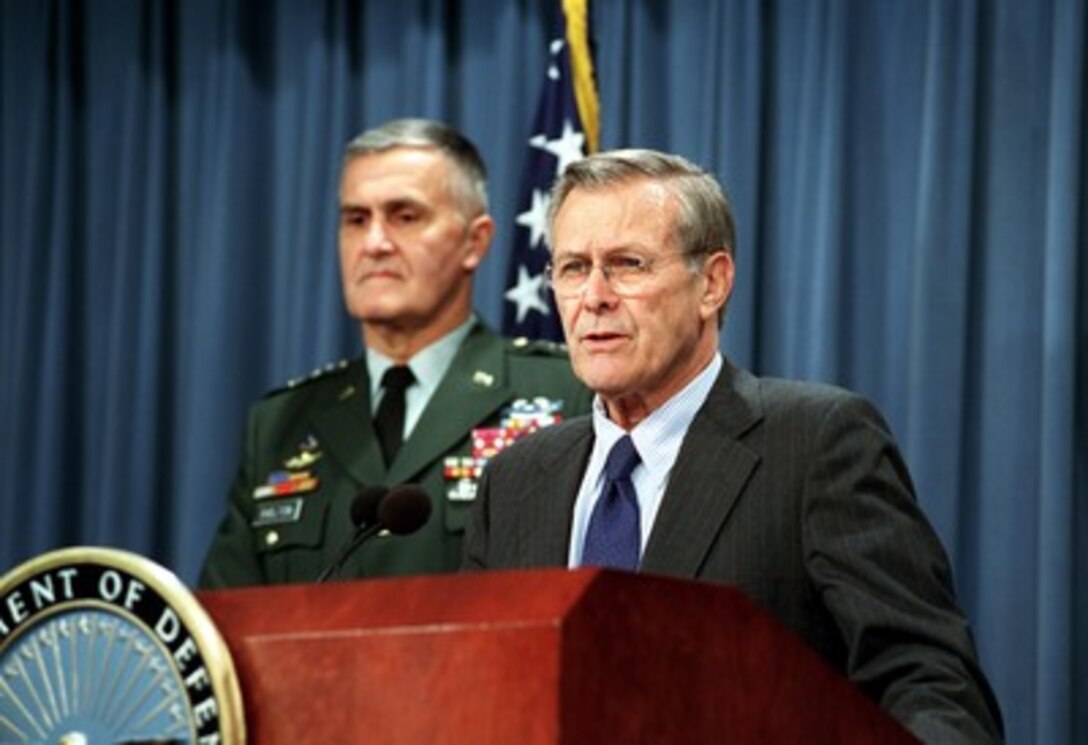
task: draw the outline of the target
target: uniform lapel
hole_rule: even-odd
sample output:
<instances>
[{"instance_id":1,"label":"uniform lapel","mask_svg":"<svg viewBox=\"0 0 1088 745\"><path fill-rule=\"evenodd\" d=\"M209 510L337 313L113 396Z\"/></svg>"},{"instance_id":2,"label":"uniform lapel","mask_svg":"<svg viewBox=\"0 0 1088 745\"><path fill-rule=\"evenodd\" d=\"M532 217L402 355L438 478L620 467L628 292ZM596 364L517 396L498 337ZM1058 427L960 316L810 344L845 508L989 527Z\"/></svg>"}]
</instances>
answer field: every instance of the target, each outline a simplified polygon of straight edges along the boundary
<instances>
[{"instance_id":1,"label":"uniform lapel","mask_svg":"<svg viewBox=\"0 0 1088 745\"><path fill-rule=\"evenodd\" d=\"M727 362L688 431L679 452L641 564L641 570L685 577L695 577L760 459L759 455L737 439L762 418L758 402L758 380Z\"/></svg>"},{"instance_id":2,"label":"uniform lapel","mask_svg":"<svg viewBox=\"0 0 1088 745\"><path fill-rule=\"evenodd\" d=\"M461 346L440 385L428 403L415 427L390 466L387 483L401 483L410 480L422 470L448 452L474 428L486 420L512 398L514 393L507 380L504 353L504 340L477 323Z\"/></svg>"},{"instance_id":3,"label":"uniform lapel","mask_svg":"<svg viewBox=\"0 0 1088 745\"><path fill-rule=\"evenodd\" d=\"M314 429L324 448L335 456L358 484L386 483L391 484L407 482L455 446L474 427L486 420L512 398L514 393L507 380L504 353L504 340L477 323L459 349L448 372L422 414L420 420L388 469L384 464L370 414L369 378L363 359L353 362L351 380L338 394L336 402L312 415Z\"/></svg>"},{"instance_id":4,"label":"uniform lapel","mask_svg":"<svg viewBox=\"0 0 1088 745\"><path fill-rule=\"evenodd\" d=\"M335 403L314 413L311 418L317 437L324 449L331 453L344 467L352 478L360 485L380 483L384 477L385 467L371 419L370 412L369 379L365 363L360 359L352 363L350 379L338 393Z\"/></svg>"}]
</instances>

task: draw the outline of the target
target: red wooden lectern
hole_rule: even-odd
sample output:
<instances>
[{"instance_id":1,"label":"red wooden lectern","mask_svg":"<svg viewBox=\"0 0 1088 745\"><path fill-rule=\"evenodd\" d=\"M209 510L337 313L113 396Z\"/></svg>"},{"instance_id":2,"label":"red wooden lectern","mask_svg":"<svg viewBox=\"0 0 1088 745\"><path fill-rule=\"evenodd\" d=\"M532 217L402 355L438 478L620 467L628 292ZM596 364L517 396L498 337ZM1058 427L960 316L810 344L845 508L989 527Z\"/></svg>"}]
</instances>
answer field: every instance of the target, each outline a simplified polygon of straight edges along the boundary
<instances>
[{"instance_id":1,"label":"red wooden lectern","mask_svg":"<svg viewBox=\"0 0 1088 745\"><path fill-rule=\"evenodd\" d=\"M784 628L734 589L680 580L596 570L551 570L454 575L204 592L197 594L226 639L240 678L250 742L259 745L334 743L525 745L755 743L911 743L916 741Z\"/></svg>"}]
</instances>

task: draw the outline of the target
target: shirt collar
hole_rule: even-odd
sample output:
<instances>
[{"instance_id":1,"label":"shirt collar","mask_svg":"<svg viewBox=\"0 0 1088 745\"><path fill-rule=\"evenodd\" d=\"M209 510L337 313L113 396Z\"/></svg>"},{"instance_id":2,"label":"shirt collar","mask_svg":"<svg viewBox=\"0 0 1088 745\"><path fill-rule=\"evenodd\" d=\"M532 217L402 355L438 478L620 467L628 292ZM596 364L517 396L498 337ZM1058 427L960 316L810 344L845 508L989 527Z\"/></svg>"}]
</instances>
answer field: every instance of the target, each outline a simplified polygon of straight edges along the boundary
<instances>
[{"instance_id":1,"label":"shirt collar","mask_svg":"<svg viewBox=\"0 0 1088 745\"><path fill-rule=\"evenodd\" d=\"M642 464L650 473L655 482L663 483L672 467L684 438L693 420L705 401L723 365L721 354L717 352L708 364L683 388L629 432L642 459ZM594 397L592 418L595 436L594 455L605 457L615 443L627 433L608 417L599 395Z\"/></svg>"},{"instance_id":2,"label":"shirt collar","mask_svg":"<svg viewBox=\"0 0 1088 745\"><path fill-rule=\"evenodd\" d=\"M478 320L473 312L465 322L444 336L419 351L406 364L411 370L421 391L429 392L436 389L450 366L459 348ZM394 365L394 360L368 347L366 351L366 362L369 375L371 401L376 400L381 387L381 379L386 370Z\"/></svg>"}]
</instances>

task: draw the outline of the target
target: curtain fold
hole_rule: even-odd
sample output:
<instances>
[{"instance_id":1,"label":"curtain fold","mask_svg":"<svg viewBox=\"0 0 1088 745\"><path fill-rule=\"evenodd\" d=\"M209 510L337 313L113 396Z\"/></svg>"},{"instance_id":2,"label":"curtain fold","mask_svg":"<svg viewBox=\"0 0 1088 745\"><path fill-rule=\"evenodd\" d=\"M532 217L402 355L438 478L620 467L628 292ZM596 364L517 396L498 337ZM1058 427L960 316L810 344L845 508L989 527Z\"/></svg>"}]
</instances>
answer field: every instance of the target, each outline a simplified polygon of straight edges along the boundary
<instances>
[{"instance_id":1,"label":"curtain fold","mask_svg":"<svg viewBox=\"0 0 1088 745\"><path fill-rule=\"evenodd\" d=\"M1004 707L1010 742L1088 742L1088 452L1088 13L1083 0L688 0L677 2L592 2L603 147L644 146L678 152L716 173L729 193L739 222L738 279L721 342L727 355L759 372L847 385L873 398L886 414L912 469L921 503L950 551L961 601L973 622L983 661ZM357 131L391 117L415 115L447 119L477 141L488 164L498 236L477 278L479 313L498 326L524 150L558 6L529 0L275 1L221 0L80 2L0 3L0 466L9 483L0 497L0 572L39 552L74 543L118 546L152 556L192 581L226 501L245 410L254 399L292 377L360 350L360 333L342 311L336 249L337 178L343 146Z\"/></svg>"}]
</instances>

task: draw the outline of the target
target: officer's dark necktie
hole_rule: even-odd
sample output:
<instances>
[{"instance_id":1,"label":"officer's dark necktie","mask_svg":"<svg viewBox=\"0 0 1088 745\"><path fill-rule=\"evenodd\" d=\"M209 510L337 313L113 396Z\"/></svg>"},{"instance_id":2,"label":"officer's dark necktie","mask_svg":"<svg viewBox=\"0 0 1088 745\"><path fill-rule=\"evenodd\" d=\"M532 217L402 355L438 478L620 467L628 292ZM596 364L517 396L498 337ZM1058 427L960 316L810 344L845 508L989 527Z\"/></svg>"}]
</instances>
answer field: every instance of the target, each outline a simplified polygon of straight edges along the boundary
<instances>
[{"instance_id":1,"label":"officer's dark necktie","mask_svg":"<svg viewBox=\"0 0 1088 745\"><path fill-rule=\"evenodd\" d=\"M401 445L403 440L405 413L405 390L416 380L408 366L393 366L386 370L382 378L384 393L375 416L374 424L386 465L391 463Z\"/></svg>"},{"instance_id":2,"label":"officer's dark necktie","mask_svg":"<svg viewBox=\"0 0 1088 745\"><path fill-rule=\"evenodd\" d=\"M640 530L639 507L635 490L630 478L631 473L641 460L629 434L616 442L609 454L605 466L605 482L603 490L592 513L586 535L582 559L582 565L604 566L632 570L637 570L639 564L640 546Z\"/></svg>"}]
</instances>

